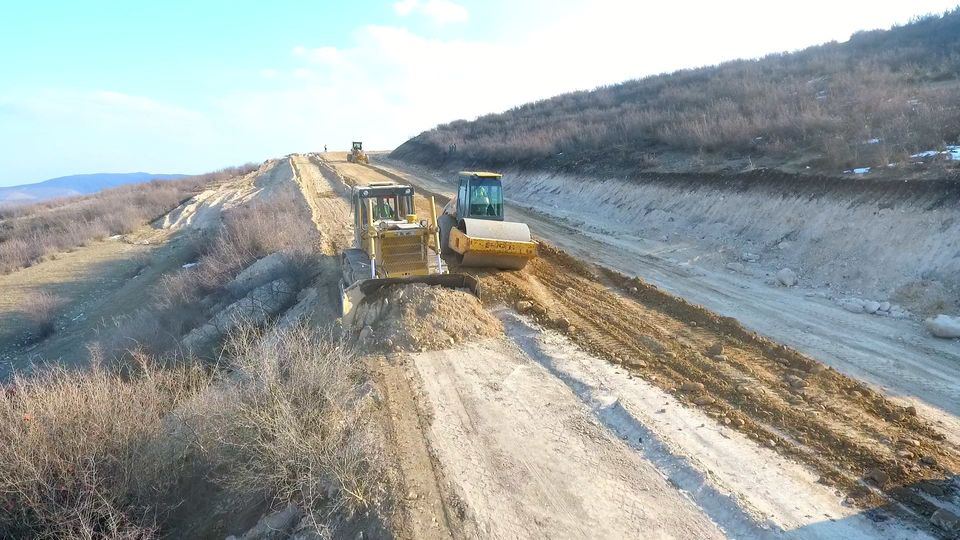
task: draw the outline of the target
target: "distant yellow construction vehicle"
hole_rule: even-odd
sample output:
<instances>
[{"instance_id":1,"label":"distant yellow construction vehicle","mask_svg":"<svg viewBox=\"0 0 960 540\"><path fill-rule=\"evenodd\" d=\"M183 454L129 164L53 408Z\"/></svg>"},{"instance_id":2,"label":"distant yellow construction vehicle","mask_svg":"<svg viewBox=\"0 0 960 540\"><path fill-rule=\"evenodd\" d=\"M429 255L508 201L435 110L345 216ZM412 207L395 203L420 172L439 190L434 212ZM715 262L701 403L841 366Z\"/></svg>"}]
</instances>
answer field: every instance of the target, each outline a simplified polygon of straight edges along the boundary
<instances>
[{"instance_id":1,"label":"distant yellow construction vehicle","mask_svg":"<svg viewBox=\"0 0 960 540\"><path fill-rule=\"evenodd\" d=\"M362 141L353 141L351 151L347 155L347 162L354 163L369 164L369 160L367 154L362 150Z\"/></svg>"},{"instance_id":2,"label":"distant yellow construction vehicle","mask_svg":"<svg viewBox=\"0 0 960 540\"><path fill-rule=\"evenodd\" d=\"M531 240L528 224L504 221L504 214L502 177L500 173L465 171L459 173L459 184L457 192L444 208L443 213L439 220L440 238L443 255L464 267L489 267L501 269L522 269L529 261L537 256L537 244Z\"/></svg>"},{"instance_id":3,"label":"distant yellow construction vehicle","mask_svg":"<svg viewBox=\"0 0 960 540\"><path fill-rule=\"evenodd\" d=\"M351 197L354 216L355 235L353 248L345 250L341 257L341 314L346 315L366 296L374 293L384 286L408 283L421 283L467 289L479 297L480 292L478 279L464 274L450 274L436 248L439 244L436 207L431 197L431 219L418 220L414 204L414 189L408 185L386 182L355 186Z\"/></svg>"}]
</instances>

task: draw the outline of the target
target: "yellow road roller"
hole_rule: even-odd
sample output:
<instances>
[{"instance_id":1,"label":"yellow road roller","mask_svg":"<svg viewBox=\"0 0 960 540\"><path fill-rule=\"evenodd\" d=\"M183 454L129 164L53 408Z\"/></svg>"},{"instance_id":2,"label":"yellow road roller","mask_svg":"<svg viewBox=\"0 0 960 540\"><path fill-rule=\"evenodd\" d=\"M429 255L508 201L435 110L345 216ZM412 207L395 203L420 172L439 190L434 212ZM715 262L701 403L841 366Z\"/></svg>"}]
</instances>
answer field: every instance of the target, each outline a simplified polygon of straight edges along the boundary
<instances>
[{"instance_id":1,"label":"yellow road roller","mask_svg":"<svg viewBox=\"0 0 960 540\"><path fill-rule=\"evenodd\" d=\"M458 174L458 190L445 207L438 221L442 255L463 267L485 267L514 270L524 268L529 261L537 256L537 244L532 241L528 225L524 223L505 221L503 198L502 175L495 172L463 171Z\"/></svg>"}]
</instances>

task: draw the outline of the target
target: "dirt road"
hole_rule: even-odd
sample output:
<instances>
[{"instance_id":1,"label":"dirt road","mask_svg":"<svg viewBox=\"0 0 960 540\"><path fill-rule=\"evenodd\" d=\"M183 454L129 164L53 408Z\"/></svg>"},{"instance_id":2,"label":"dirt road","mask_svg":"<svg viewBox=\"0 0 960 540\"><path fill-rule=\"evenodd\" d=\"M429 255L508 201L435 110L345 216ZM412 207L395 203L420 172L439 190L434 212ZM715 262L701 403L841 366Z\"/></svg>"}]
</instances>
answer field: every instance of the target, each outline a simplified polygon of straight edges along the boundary
<instances>
[{"instance_id":1,"label":"dirt road","mask_svg":"<svg viewBox=\"0 0 960 540\"><path fill-rule=\"evenodd\" d=\"M539 365L545 378L532 387L547 388L558 380L567 386L567 395L615 435L639 442L629 447L689 494L699 510L728 535L755 537L917 537L910 522L927 529L926 520L937 508L955 509L960 455L935 427L862 385L794 351L749 332L736 323L615 272L586 265L560 251L544 246L541 257L521 272L481 273L486 301L491 307L527 305L528 314L507 325L508 334L522 354L507 358L495 348L430 354L414 361L434 418L429 438L447 478L459 488L460 499L473 501L476 516L498 513L481 495L493 485L503 487L504 497L518 488L505 477L477 478L469 475L475 469L500 470L541 451L510 438L494 421L528 425L530 446L548 440L550 418L538 418L539 425L516 415L525 407L542 412L530 391L518 398L527 406L509 401L505 395L485 396L478 388L498 389L515 373L470 366L489 357L499 359L497 365ZM333 157L331 164L352 184L389 179L371 168L345 163ZM492 447L504 463L462 463L458 457ZM555 503L528 493L533 505L549 507ZM748 456L755 470L745 471L740 456ZM553 329L557 332L552 348L543 345ZM575 534L575 529L556 529L556 534ZM885 507L876 517L869 508ZM722 352L712 351L718 342L723 344ZM584 353L560 354L572 348Z\"/></svg>"},{"instance_id":2,"label":"dirt road","mask_svg":"<svg viewBox=\"0 0 960 540\"><path fill-rule=\"evenodd\" d=\"M601 230L590 223L595 216L576 214L565 208L542 207L535 210L508 203L507 211L513 219L528 223L537 237L544 238L574 256L597 263L628 276L637 276L667 291L723 315L735 318L751 330L804 352L850 376L864 381L905 405L917 407L924 416L936 422L954 443L960 444L960 347L956 342L930 337L916 322L849 313L828 300L814 296L805 296L802 290L773 287L737 274L697 267L695 263L696 254L674 246L629 234L620 234L610 226ZM437 193L450 196L455 188L429 173L392 163L376 165Z\"/></svg>"}]
</instances>

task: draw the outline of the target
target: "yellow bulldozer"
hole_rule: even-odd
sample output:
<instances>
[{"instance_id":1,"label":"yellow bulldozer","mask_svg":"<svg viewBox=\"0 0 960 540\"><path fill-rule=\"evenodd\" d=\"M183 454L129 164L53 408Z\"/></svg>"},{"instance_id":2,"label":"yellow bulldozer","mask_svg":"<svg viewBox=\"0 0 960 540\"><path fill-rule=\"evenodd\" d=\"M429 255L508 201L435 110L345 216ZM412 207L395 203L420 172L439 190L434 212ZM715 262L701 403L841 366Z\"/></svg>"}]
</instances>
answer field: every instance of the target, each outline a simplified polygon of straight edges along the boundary
<instances>
[{"instance_id":1,"label":"yellow bulldozer","mask_svg":"<svg viewBox=\"0 0 960 540\"><path fill-rule=\"evenodd\" d=\"M458 190L445 207L438 223L443 256L462 267L489 267L501 269L522 269L529 261L537 256L537 244L532 241L528 226L524 223L505 221L503 198L502 175L496 172L461 171L459 175Z\"/></svg>"},{"instance_id":2,"label":"yellow bulldozer","mask_svg":"<svg viewBox=\"0 0 960 540\"><path fill-rule=\"evenodd\" d=\"M353 141L352 144L351 151L347 155L347 161L351 163L369 164L369 160L367 154L363 150L361 141Z\"/></svg>"},{"instance_id":3,"label":"yellow bulldozer","mask_svg":"<svg viewBox=\"0 0 960 540\"><path fill-rule=\"evenodd\" d=\"M435 247L439 244L436 207L431 197L431 216L427 219L419 219L414 208L414 189L408 185L386 182L355 186L352 193L355 235L353 248L344 251L341 256L341 314L345 316L366 296L373 294L383 287L396 284L419 283L466 289L480 297L479 280L466 274L451 274Z\"/></svg>"}]
</instances>

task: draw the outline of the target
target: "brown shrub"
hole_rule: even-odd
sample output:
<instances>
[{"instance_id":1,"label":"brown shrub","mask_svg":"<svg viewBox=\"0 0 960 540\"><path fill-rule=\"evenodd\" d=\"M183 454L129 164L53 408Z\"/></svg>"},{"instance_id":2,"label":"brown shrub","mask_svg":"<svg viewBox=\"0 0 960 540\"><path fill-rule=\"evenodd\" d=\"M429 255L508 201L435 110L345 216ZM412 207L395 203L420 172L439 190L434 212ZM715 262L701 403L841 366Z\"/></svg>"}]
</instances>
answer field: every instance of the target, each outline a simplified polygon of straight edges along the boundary
<instances>
[{"instance_id":1,"label":"brown shrub","mask_svg":"<svg viewBox=\"0 0 960 540\"><path fill-rule=\"evenodd\" d=\"M373 402L364 395L371 387L363 385L368 378L351 349L329 335L301 326L266 335L246 327L233 335L228 347L231 366L241 383L228 407L209 412L216 416L209 423L215 427L204 432L223 453L217 460L228 465L229 474L220 476L221 482L240 493L266 489L278 504L294 503L305 510L315 526L322 530L335 514L353 515L363 510L376 509L385 504L386 488L382 481L384 463L381 448L372 421Z\"/></svg>"},{"instance_id":2,"label":"brown shrub","mask_svg":"<svg viewBox=\"0 0 960 540\"><path fill-rule=\"evenodd\" d=\"M45 291L35 291L27 294L22 303L25 309L24 316L34 325L34 339L41 340L53 334L55 330L55 320L62 309L65 302L63 298L53 293Z\"/></svg>"},{"instance_id":3,"label":"brown shrub","mask_svg":"<svg viewBox=\"0 0 960 540\"><path fill-rule=\"evenodd\" d=\"M162 510L178 501L168 499L182 471L181 453L173 451L166 416L191 395L206 386L210 378L199 369L186 367L167 371L144 370L133 381L97 368L82 374L57 368L27 377L15 376L0 398L0 538L42 537L47 538L139 538L153 535Z\"/></svg>"},{"instance_id":4,"label":"brown shrub","mask_svg":"<svg viewBox=\"0 0 960 540\"><path fill-rule=\"evenodd\" d=\"M248 329L237 334L228 350L232 371L208 373L193 364L156 370L145 356L122 374L95 365L86 372L51 369L13 378L0 395L0 538L141 538L173 534L188 521L214 528L216 519L205 512L224 506L208 499L213 495L232 501L256 492L283 504L300 504L319 530L353 512L379 508L385 501L380 447L370 420L373 403L364 394L366 376L348 348L324 335L301 327L264 334ZM194 490L208 478L214 478L224 491Z\"/></svg>"}]
</instances>

